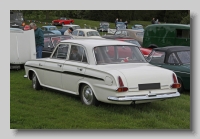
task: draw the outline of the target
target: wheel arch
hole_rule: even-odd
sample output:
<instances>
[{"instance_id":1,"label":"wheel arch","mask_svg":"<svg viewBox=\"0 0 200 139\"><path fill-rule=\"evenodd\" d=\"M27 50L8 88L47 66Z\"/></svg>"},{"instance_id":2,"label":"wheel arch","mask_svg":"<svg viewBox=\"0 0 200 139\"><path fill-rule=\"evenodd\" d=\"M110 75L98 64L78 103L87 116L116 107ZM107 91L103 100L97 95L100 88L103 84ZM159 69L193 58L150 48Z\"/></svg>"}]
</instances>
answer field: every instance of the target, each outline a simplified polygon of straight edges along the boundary
<instances>
[{"instance_id":1,"label":"wheel arch","mask_svg":"<svg viewBox=\"0 0 200 139\"><path fill-rule=\"evenodd\" d=\"M90 83L82 81L83 82L79 82L78 87L78 94L80 97L81 91L81 89L83 85L89 85L91 87L94 94L97 100L98 100L97 96L92 85Z\"/></svg>"}]
</instances>

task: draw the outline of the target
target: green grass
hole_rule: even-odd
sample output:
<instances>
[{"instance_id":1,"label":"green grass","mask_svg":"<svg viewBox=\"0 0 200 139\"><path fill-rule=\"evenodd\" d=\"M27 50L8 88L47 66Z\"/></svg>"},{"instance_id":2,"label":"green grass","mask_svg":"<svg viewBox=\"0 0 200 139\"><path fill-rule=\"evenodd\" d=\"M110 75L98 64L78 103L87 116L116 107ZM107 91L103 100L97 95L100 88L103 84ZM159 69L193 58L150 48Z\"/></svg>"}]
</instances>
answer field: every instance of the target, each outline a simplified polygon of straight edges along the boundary
<instances>
[{"instance_id":1,"label":"green grass","mask_svg":"<svg viewBox=\"0 0 200 139\"><path fill-rule=\"evenodd\" d=\"M26 78L23 78L25 71L22 69L17 71L14 70L10 70L10 128L13 129L190 129L190 92L186 92L177 98L171 99L164 101L159 101L148 104L140 104L135 107L128 105L115 105L111 104L101 103L99 107L91 106L87 106L82 104L79 97L65 93L49 89L45 89L37 91L32 88L32 82Z\"/></svg>"}]
</instances>

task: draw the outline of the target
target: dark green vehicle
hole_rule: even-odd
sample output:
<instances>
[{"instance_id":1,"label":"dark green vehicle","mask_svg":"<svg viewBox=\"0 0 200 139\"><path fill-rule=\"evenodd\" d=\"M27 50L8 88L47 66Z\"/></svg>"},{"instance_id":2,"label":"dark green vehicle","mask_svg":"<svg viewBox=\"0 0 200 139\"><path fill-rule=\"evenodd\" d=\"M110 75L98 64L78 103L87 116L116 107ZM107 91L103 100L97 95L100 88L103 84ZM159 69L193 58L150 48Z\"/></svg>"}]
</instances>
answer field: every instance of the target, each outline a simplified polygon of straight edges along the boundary
<instances>
[{"instance_id":1,"label":"dark green vehicle","mask_svg":"<svg viewBox=\"0 0 200 139\"><path fill-rule=\"evenodd\" d=\"M174 71L176 73L178 80L178 81L181 85L181 89L180 87L178 90L180 93L184 91L185 90L190 90L190 47L186 46L166 46L168 47L154 48L147 58L147 61L151 64Z\"/></svg>"},{"instance_id":2,"label":"dark green vehicle","mask_svg":"<svg viewBox=\"0 0 200 139\"><path fill-rule=\"evenodd\" d=\"M178 24L151 24L153 25L149 25L145 28L143 40L143 44L142 46L146 48L164 47L167 46L190 46L190 25Z\"/></svg>"}]
</instances>

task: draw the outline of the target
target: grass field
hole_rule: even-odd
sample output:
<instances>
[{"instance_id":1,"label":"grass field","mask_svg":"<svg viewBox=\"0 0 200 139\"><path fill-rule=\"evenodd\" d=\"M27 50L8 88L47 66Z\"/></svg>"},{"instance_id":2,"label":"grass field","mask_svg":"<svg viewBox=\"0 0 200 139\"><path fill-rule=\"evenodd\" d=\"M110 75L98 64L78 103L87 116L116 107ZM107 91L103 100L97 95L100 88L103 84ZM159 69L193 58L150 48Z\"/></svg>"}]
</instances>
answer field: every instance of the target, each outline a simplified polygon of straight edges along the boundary
<instances>
[{"instance_id":1,"label":"grass field","mask_svg":"<svg viewBox=\"0 0 200 139\"><path fill-rule=\"evenodd\" d=\"M153 102L154 103L136 105L136 108L131 105L117 105L101 103L99 107L91 106L86 106L82 104L79 97L65 93L49 89L44 89L39 91L33 90L31 81L23 77L25 73L24 69L16 71L17 70L10 70L10 128L13 129L182 129L190 129L190 92L183 93L180 97L163 101Z\"/></svg>"}]
</instances>

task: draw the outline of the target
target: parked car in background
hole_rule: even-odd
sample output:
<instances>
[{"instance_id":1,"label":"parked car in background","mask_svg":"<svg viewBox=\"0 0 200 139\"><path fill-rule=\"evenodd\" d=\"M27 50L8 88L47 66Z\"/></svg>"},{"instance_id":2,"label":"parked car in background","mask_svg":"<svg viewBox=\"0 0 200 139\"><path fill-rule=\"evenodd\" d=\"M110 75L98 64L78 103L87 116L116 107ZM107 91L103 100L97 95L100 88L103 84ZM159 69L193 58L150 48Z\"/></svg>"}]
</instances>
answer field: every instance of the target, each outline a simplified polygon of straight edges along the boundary
<instances>
[{"instance_id":1,"label":"parked car in background","mask_svg":"<svg viewBox=\"0 0 200 139\"><path fill-rule=\"evenodd\" d=\"M71 24L67 25L63 25L61 29L58 30L60 31L63 36L64 34L64 32L70 27L74 28L72 29L74 30L82 28L78 25Z\"/></svg>"},{"instance_id":2,"label":"parked car in background","mask_svg":"<svg viewBox=\"0 0 200 139\"><path fill-rule=\"evenodd\" d=\"M54 26L60 25L73 24L74 22L74 20L69 18L64 17L60 17L60 19L57 19L52 21L52 25L56 25Z\"/></svg>"},{"instance_id":3,"label":"parked car in background","mask_svg":"<svg viewBox=\"0 0 200 139\"><path fill-rule=\"evenodd\" d=\"M180 91L178 92L183 92L185 90L190 90L190 47L186 46L168 46L166 47L154 48L147 58L147 61L151 64L164 68L171 70L176 73L178 80L178 81L181 85L181 86L178 90Z\"/></svg>"},{"instance_id":4,"label":"parked car in background","mask_svg":"<svg viewBox=\"0 0 200 139\"><path fill-rule=\"evenodd\" d=\"M116 35L112 35L106 36L106 35L101 37L108 39L112 39L116 40L123 41L137 45L144 56L145 57L146 57L151 53L152 49L153 48L143 48L138 41L132 38L128 37L121 37Z\"/></svg>"},{"instance_id":5,"label":"parked car in background","mask_svg":"<svg viewBox=\"0 0 200 139\"><path fill-rule=\"evenodd\" d=\"M143 38L144 32L140 30L126 29L120 29L122 30L117 30L114 35L120 36L124 36L132 38L138 41L140 44L141 45L143 46Z\"/></svg>"},{"instance_id":6,"label":"parked car in background","mask_svg":"<svg viewBox=\"0 0 200 139\"><path fill-rule=\"evenodd\" d=\"M145 28L143 40L143 47L147 48L153 47L153 48L157 47L174 46L190 46L190 25L180 24L151 24L153 25L149 25Z\"/></svg>"},{"instance_id":7,"label":"parked car in background","mask_svg":"<svg viewBox=\"0 0 200 139\"><path fill-rule=\"evenodd\" d=\"M42 87L46 87L80 96L82 103L86 105L98 105L98 101L107 103L128 105L133 104L143 103L174 98L181 96L177 89L180 85L177 81L176 75L173 71L154 66L148 63L144 58L137 46L126 42L110 40L83 39L71 39L69 40L61 41L56 47L49 58L43 58L26 62L25 67L25 72L29 80L32 80L32 88L38 90ZM128 57L127 61L124 60Z\"/></svg>"},{"instance_id":8,"label":"parked car in background","mask_svg":"<svg viewBox=\"0 0 200 139\"><path fill-rule=\"evenodd\" d=\"M44 31L49 31L55 34L56 35L61 35L61 33L57 28L56 26L42 26L41 30L42 29Z\"/></svg>"},{"instance_id":9,"label":"parked car in background","mask_svg":"<svg viewBox=\"0 0 200 139\"><path fill-rule=\"evenodd\" d=\"M56 34L50 31L43 31L44 36L53 35L54 35Z\"/></svg>"},{"instance_id":10,"label":"parked car in background","mask_svg":"<svg viewBox=\"0 0 200 139\"><path fill-rule=\"evenodd\" d=\"M139 30L144 31L144 30L143 26L139 24L134 24L136 25L132 26L132 29L135 30Z\"/></svg>"},{"instance_id":11,"label":"parked car in background","mask_svg":"<svg viewBox=\"0 0 200 139\"><path fill-rule=\"evenodd\" d=\"M24 31L29 30L30 30L30 26L29 25L25 25L23 30L26 30Z\"/></svg>"},{"instance_id":12,"label":"parked car in background","mask_svg":"<svg viewBox=\"0 0 200 139\"><path fill-rule=\"evenodd\" d=\"M58 44L60 41L69 39L73 39L73 37L69 35L45 35L44 38L44 45L42 53L42 58L50 57L50 56L54 49Z\"/></svg>"},{"instance_id":13,"label":"parked car in background","mask_svg":"<svg viewBox=\"0 0 200 139\"><path fill-rule=\"evenodd\" d=\"M99 32L107 32L110 24L109 23L105 21L101 21L100 24L100 25L98 29Z\"/></svg>"},{"instance_id":14,"label":"parked car in background","mask_svg":"<svg viewBox=\"0 0 200 139\"><path fill-rule=\"evenodd\" d=\"M74 37L75 38L102 38L99 33L99 32L93 29L77 29L73 31L72 34Z\"/></svg>"},{"instance_id":15,"label":"parked car in background","mask_svg":"<svg viewBox=\"0 0 200 139\"><path fill-rule=\"evenodd\" d=\"M116 26L116 30L126 29L126 26L124 22L117 22Z\"/></svg>"}]
</instances>

